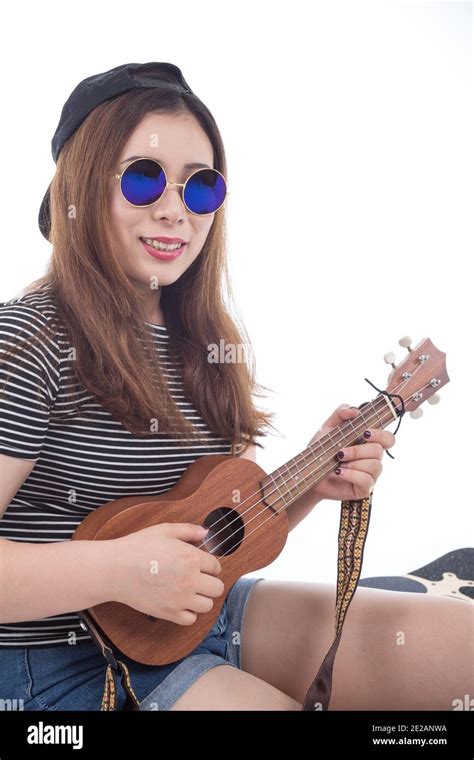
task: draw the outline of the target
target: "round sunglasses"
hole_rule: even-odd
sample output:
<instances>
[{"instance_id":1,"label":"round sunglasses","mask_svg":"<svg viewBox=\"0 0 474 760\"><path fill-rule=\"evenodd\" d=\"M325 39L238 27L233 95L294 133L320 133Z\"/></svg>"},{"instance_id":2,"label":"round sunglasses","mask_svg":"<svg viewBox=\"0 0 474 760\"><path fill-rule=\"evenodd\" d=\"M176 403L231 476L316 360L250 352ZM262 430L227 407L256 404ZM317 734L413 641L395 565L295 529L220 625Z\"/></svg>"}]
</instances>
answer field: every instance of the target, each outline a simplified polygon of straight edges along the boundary
<instances>
[{"instance_id":1,"label":"round sunglasses","mask_svg":"<svg viewBox=\"0 0 474 760\"><path fill-rule=\"evenodd\" d=\"M181 194L184 205L191 213L199 215L207 215L215 212L224 204L228 192L224 176L218 170L207 168L198 169L191 174L184 183L177 183L168 180L164 169L158 161L148 158L141 158L133 160L127 164L121 174L110 173L120 181L120 187L122 195L127 202L136 207L147 207L155 204L163 195L168 185L174 185L182 188Z\"/></svg>"}]
</instances>

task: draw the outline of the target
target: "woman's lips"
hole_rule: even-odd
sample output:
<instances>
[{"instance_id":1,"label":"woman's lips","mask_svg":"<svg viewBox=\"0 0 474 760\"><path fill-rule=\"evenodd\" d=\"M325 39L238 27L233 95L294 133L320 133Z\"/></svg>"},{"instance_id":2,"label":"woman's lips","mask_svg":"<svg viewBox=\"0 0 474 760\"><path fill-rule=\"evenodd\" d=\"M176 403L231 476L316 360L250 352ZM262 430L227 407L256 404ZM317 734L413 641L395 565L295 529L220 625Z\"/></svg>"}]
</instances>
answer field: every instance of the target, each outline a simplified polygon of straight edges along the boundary
<instances>
[{"instance_id":1,"label":"woman's lips","mask_svg":"<svg viewBox=\"0 0 474 760\"><path fill-rule=\"evenodd\" d=\"M187 243L183 243L180 248L170 252L158 250L152 246L147 244L140 238L140 240L146 251L152 256L160 260L169 261L175 259L182 254L185 248L186 244Z\"/></svg>"}]
</instances>

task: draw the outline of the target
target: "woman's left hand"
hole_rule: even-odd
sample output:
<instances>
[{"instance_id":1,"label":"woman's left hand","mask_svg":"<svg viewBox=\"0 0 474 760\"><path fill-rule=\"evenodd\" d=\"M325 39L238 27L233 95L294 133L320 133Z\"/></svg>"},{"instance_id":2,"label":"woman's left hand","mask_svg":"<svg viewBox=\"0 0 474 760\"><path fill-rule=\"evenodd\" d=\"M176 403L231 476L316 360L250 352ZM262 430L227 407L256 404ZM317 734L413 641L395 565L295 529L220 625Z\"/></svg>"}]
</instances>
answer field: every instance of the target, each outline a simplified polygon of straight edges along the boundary
<instances>
[{"instance_id":1,"label":"woman's left hand","mask_svg":"<svg viewBox=\"0 0 474 760\"><path fill-rule=\"evenodd\" d=\"M341 449L345 455L338 466L342 473L338 475L333 471L310 490L318 500L358 500L369 496L383 468L381 461L385 449L391 448L396 442L395 436L390 431L368 427L371 434L367 442ZM328 432L348 420L356 418L360 413L359 409L343 404L336 409L312 438L309 446Z\"/></svg>"}]
</instances>

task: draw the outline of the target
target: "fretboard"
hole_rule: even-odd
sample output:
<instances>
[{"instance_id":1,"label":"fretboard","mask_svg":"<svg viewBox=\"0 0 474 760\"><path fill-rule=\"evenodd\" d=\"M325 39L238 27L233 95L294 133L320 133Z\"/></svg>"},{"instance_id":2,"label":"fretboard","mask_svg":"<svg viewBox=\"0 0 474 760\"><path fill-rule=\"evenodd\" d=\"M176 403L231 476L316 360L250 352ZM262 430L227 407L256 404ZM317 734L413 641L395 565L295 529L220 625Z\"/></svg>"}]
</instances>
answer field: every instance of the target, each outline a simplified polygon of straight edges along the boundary
<instances>
[{"instance_id":1,"label":"fretboard","mask_svg":"<svg viewBox=\"0 0 474 760\"><path fill-rule=\"evenodd\" d=\"M358 416L333 429L267 476L261 481L267 505L278 511L289 506L297 499L322 480L332 470L336 469L340 462L335 453L342 448L367 442L362 433L369 428L383 428L398 418L394 408L385 395L380 394L377 398L363 405Z\"/></svg>"}]
</instances>

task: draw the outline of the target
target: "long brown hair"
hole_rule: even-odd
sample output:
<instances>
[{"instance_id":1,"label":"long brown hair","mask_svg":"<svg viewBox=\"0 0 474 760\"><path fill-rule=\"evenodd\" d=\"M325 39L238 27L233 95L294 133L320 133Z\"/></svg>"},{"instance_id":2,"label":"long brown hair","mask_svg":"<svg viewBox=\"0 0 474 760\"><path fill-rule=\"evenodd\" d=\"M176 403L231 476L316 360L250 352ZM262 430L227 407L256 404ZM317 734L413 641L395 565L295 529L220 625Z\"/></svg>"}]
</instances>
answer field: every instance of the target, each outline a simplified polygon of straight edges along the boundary
<instances>
[{"instance_id":1,"label":"long brown hair","mask_svg":"<svg viewBox=\"0 0 474 760\"><path fill-rule=\"evenodd\" d=\"M164 378L146 319L143 297L128 279L115 255L109 204L109 173L116 166L123 146L141 119L150 112L176 114L191 113L197 120L213 145L214 167L227 177L226 159L221 135L212 114L196 95L159 87L125 93L96 107L64 146L59 156L50 192L52 254L45 275L25 288L23 294L41 291L49 285L61 320L76 351L74 367L78 379L113 417L138 436L150 435L151 421L158 419L160 431L191 437L199 434L176 406ZM254 357L249 337L243 326L238 327L228 308L234 301L227 263L225 205L216 214L204 245L199 255L175 283L161 287L160 302L170 338L170 351L182 361L183 381L186 395L212 431L239 444L253 443L270 428L273 414L256 409L252 395L262 396L266 387L256 383ZM243 347L244 361L209 361L209 348L213 345Z\"/></svg>"}]
</instances>

